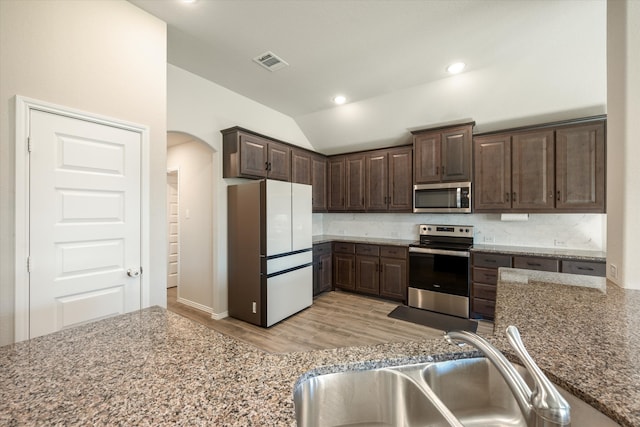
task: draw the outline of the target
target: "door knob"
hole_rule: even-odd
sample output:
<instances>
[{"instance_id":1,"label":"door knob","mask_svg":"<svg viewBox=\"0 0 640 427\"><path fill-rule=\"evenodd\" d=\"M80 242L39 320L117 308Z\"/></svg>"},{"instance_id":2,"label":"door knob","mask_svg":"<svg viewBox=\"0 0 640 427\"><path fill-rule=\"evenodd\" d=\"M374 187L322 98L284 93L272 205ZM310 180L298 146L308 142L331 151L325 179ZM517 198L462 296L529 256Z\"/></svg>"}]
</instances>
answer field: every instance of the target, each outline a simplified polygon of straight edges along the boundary
<instances>
[{"instance_id":1,"label":"door knob","mask_svg":"<svg viewBox=\"0 0 640 427\"><path fill-rule=\"evenodd\" d=\"M128 269L127 271L127 275L130 277L137 277L140 275L140 271L139 270L134 268L135 269Z\"/></svg>"}]
</instances>

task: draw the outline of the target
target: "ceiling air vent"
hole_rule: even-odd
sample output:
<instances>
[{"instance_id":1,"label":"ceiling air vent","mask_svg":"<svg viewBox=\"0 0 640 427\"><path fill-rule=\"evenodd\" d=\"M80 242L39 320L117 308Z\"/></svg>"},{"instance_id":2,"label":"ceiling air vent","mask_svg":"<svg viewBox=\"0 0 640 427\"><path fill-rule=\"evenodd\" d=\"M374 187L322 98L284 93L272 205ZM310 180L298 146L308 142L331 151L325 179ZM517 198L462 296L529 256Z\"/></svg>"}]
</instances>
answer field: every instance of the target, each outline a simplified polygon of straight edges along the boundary
<instances>
[{"instance_id":1,"label":"ceiling air vent","mask_svg":"<svg viewBox=\"0 0 640 427\"><path fill-rule=\"evenodd\" d=\"M275 71L290 65L282 59L277 56L273 53L269 51L268 51L252 59L260 65L270 71Z\"/></svg>"}]
</instances>

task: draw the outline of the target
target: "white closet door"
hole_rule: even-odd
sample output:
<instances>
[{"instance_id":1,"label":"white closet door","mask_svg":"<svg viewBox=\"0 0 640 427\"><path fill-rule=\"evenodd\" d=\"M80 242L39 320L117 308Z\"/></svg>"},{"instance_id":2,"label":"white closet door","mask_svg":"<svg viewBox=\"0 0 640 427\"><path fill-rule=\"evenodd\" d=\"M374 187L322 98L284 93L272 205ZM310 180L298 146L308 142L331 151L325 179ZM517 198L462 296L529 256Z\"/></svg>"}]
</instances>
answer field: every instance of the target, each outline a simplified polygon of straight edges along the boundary
<instances>
[{"instance_id":1,"label":"white closet door","mask_svg":"<svg viewBox=\"0 0 640 427\"><path fill-rule=\"evenodd\" d=\"M32 148L30 155L30 209L29 213L30 233L29 249L30 265L30 338L35 337L79 324L138 309L141 304L141 279L139 275L141 263L141 134L133 131L45 112L33 110L30 116L30 137Z\"/></svg>"}]
</instances>

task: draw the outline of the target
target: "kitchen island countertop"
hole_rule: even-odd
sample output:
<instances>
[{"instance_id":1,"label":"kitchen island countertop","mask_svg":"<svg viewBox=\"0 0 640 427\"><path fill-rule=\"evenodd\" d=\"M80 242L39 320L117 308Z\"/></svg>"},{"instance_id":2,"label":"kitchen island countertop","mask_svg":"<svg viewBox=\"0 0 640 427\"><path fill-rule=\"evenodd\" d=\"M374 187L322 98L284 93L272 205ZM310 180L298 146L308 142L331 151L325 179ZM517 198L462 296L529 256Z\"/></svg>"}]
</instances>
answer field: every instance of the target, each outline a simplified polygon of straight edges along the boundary
<instances>
[{"instance_id":1,"label":"kitchen island countertop","mask_svg":"<svg viewBox=\"0 0 640 427\"><path fill-rule=\"evenodd\" d=\"M301 377L322 373L472 356L478 353L451 346L440 339L284 354L269 354L158 307L153 307L0 348L0 425L212 425L221 426L264 425L293 426L295 422L292 394L295 383ZM527 284L499 281L496 313L496 334L488 339L504 351L508 349L503 331L509 323L519 326L525 344L537 362L554 380L623 425L640 426L640 335L637 326L640 322L640 291L623 290L609 283L605 293L599 290L531 281Z\"/></svg>"}]
</instances>

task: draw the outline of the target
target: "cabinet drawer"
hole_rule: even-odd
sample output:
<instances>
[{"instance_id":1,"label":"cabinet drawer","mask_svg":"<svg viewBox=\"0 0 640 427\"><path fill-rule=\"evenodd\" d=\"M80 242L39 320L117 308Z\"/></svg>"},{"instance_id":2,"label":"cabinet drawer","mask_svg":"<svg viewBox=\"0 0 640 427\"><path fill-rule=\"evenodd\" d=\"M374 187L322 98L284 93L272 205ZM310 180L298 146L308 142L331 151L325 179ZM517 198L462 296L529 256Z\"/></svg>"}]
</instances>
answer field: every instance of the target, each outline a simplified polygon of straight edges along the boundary
<instances>
[{"instance_id":1,"label":"cabinet drawer","mask_svg":"<svg viewBox=\"0 0 640 427\"><path fill-rule=\"evenodd\" d=\"M354 243L342 242L335 242L333 247L333 251L336 252L341 253L354 254L355 252L355 245Z\"/></svg>"},{"instance_id":2,"label":"cabinet drawer","mask_svg":"<svg viewBox=\"0 0 640 427\"><path fill-rule=\"evenodd\" d=\"M555 259L532 257L525 257L515 256L514 259L514 268L545 271L558 272L559 270L559 260Z\"/></svg>"},{"instance_id":3,"label":"cabinet drawer","mask_svg":"<svg viewBox=\"0 0 640 427\"><path fill-rule=\"evenodd\" d=\"M485 284L496 285L498 277L498 270L494 269L478 268L474 267L472 273L472 278L474 282L480 282Z\"/></svg>"},{"instance_id":4,"label":"cabinet drawer","mask_svg":"<svg viewBox=\"0 0 640 427\"><path fill-rule=\"evenodd\" d=\"M474 298L478 298L488 300L495 301L496 297L496 291L497 287L494 285L481 284L477 283L472 283L472 293Z\"/></svg>"},{"instance_id":5,"label":"cabinet drawer","mask_svg":"<svg viewBox=\"0 0 640 427\"><path fill-rule=\"evenodd\" d=\"M356 254L362 255L373 256L379 256L380 252L380 247L376 245L362 244L357 244L356 247Z\"/></svg>"},{"instance_id":6,"label":"cabinet drawer","mask_svg":"<svg viewBox=\"0 0 640 427\"><path fill-rule=\"evenodd\" d=\"M577 274L604 277L606 276L606 263L593 262L583 261L562 261L562 273Z\"/></svg>"},{"instance_id":7,"label":"cabinet drawer","mask_svg":"<svg viewBox=\"0 0 640 427\"><path fill-rule=\"evenodd\" d=\"M488 300L476 298L473 298L472 303L472 311L481 315L493 318L495 314L495 301Z\"/></svg>"},{"instance_id":8,"label":"cabinet drawer","mask_svg":"<svg viewBox=\"0 0 640 427\"><path fill-rule=\"evenodd\" d=\"M331 243L322 243L320 244L314 244L312 249L313 251L313 256L317 256L325 254L331 253Z\"/></svg>"},{"instance_id":9,"label":"cabinet drawer","mask_svg":"<svg viewBox=\"0 0 640 427\"><path fill-rule=\"evenodd\" d=\"M503 267L511 267L511 256L509 255L492 254L478 253L473 253L473 266L494 268Z\"/></svg>"},{"instance_id":10,"label":"cabinet drawer","mask_svg":"<svg viewBox=\"0 0 640 427\"><path fill-rule=\"evenodd\" d=\"M407 259L407 248L398 246L380 246L380 256L390 258Z\"/></svg>"}]
</instances>

